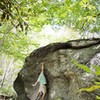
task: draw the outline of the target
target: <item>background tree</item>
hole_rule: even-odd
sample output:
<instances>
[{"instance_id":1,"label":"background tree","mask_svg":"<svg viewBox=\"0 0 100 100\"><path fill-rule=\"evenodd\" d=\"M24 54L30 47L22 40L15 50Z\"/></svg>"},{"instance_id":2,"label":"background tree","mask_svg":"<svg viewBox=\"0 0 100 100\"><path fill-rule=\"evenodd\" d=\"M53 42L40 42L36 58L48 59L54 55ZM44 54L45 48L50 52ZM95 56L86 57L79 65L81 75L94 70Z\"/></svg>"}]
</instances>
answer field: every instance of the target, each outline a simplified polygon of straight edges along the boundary
<instances>
[{"instance_id":1,"label":"background tree","mask_svg":"<svg viewBox=\"0 0 100 100\"><path fill-rule=\"evenodd\" d=\"M6 21L10 20L14 27L18 28L19 27L20 27L22 31L26 30L30 27L31 28L35 27L34 28L35 31L35 28L40 28L44 25L49 25L47 24L56 25L54 24L60 25L64 25L78 29L82 31L99 32L100 28L99 26L100 20L100 6L99 8L100 1L96 0L26 0L11 0L13 1L7 0L2 0L0 4L1 14L1 19L3 22Z\"/></svg>"}]
</instances>

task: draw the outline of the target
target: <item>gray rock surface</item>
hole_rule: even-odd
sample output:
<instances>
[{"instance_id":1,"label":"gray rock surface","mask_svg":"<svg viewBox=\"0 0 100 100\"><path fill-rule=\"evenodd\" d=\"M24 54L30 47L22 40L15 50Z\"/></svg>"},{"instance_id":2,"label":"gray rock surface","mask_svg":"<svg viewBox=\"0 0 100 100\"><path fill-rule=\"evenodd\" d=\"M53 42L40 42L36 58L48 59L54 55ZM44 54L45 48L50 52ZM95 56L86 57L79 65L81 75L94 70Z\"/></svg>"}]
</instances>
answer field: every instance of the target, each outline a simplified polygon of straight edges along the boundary
<instances>
[{"instance_id":1,"label":"gray rock surface","mask_svg":"<svg viewBox=\"0 0 100 100\"><path fill-rule=\"evenodd\" d=\"M85 40L75 40L64 43L54 43L38 49L32 52L26 59L24 65L22 69L19 73L14 83L14 88L18 95L18 100L35 100L35 97L38 90L39 84L35 87L32 87L32 84L36 81L38 77L38 73L40 72L41 68L41 63L44 62L45 64L45 75L47 79L47 92L45 100L95 100L95 94L100 93L100 91L96 92L89 93L85 92L78 92L79 89L83 87L87 87L93 84L93 81L95 81L95 77L92 73L91 75L86 73L86 72L76 67L72 62L73 59L77 60L79 63L88 65L94 73L94 70L93 65L100 65L100 39L87 39Z\"/></svg>"}]
</instances>

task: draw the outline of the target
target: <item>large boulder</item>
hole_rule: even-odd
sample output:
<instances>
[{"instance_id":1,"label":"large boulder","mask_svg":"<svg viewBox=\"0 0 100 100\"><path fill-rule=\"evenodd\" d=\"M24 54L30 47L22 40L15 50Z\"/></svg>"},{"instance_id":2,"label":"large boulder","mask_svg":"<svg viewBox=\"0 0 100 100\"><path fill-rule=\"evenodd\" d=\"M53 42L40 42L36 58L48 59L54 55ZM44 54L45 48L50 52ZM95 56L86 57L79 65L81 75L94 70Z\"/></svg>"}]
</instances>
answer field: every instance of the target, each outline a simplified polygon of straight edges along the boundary
<instances>
[{"instance_id":1,"label":"large boulder","mask_svg":"<svg viewBox=\"0 0 100 100\"><path fill-rule=\"evenodd\" d=\"M84 64L89 66L93 71L94 73L93 65L100 65L100 39L84 39L82 40L74 40L63 43L53 43L48 45L44 47L42 47L32 52L25 60L24 66L23 66L22 70L18 73L18 77L16 79L14 83L14 88L18 95L17 99L20 100L34 100L36 96L36 94L38 90L39 84L35 87L32 86L33 83L35 83L38 77L38 73L40 72L41 68L41 63L44 62L45 64L45 75L47 79L47 92L45 100L88 100L95 100L95 94L99 94L100 92L100 91L88 93L86 92L79 92L79 88L80 89L83 87L87 87L93 84L93 81L95 81L95 75L91 74L91 75L86 73L86 72L76 67L72 62L73 59L78 61L79 63Z\"/></svg>"}]
</instances>

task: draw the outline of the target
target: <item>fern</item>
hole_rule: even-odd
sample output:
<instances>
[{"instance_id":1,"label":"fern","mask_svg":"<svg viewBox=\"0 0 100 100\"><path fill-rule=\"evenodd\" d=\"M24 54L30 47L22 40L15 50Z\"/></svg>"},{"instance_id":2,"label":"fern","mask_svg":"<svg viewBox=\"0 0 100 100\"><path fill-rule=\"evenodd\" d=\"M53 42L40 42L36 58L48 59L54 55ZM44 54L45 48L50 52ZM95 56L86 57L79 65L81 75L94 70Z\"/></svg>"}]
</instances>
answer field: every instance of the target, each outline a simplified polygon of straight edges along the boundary
<instances>
[{"instance_id":1,"label":"fern","mask_svg":"<svg viewBox=\"0 0 100 100\"><path fill-rule=\"evenodd\" d=\"M82 69L88 73L91 73L91 71L89 67L83 64L79 64L76 60L72 60L73 64Z\"/></svg>"},{"instance_id":2,"label":"fern","mask_svg":"<svg viewBox=\"0 0 100 100\"><path fill-rule=\"evenodd\" d=\"M78 91L80 92L84 91L88 92L92 92L98 89L100 89L100 82L93 82L96 84L92 86L87 88L82 88ZM72 60L72 63L78 67L82 69L88 73L92 74L90 73L92 72L91 69L89 67L83 64L78 63L76 60ZM100 80L99 76L100 74L100 66L94 65L94 67L96 71L95 72L96 77L97 75L98 80ZM96 96L96 100L100 100L100 96Z\"/></svg>"},{"instance_id":3,"label":"fern","mask_svg":"<svg viewBox=\"0 0 100 100\"><path fill-rule=\"evenodd\" d=\"M96 96L96 100L100 100L100 96Z\"/></svg>"},{"instance_id":4,"label":"fern","mask_svg":"<svg viewBox=\"0 0 100 100\"><path fill-rule=\"evenodd\" d=\"M93 82L97 85L100 85L100 82Z\"/></svg>"},{"instance_id":5,"label":"fern","mask_svg":"<svg viewBox=\"0 0 100 100\"><path fill-rule=\"evenodd\" d=\"M95 65L94 67L96 70L95 75L96 73L96 76L100 75L100 66Z\"/></svg>"},{"instance_id":6,"label":"fern","mask_svg":"<svg viewBox=\"0 0 100 100\"><path fill-rule=\"evenodd\" d=\"M94 85L88 88L82 88L79 90L80 92L83 91L92 92L98 89L100 89L100 85Z\"/></svg>"}]
</instances>

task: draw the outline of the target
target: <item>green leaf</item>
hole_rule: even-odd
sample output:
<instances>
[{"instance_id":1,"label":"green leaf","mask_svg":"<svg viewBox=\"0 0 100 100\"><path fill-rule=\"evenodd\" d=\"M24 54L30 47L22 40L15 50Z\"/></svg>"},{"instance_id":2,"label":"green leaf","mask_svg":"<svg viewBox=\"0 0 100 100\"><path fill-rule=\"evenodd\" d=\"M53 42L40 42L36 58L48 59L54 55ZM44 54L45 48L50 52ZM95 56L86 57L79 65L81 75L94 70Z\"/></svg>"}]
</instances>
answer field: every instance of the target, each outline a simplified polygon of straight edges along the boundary
<instances>
[{"instance_id":1,"label":"green leaf","mask_svg":"<svg viewBox=\"0 0 100 100\"><path fill-rule=\"evenodd\" d=\"M97 85L100 85L100 82L93 82Z\"/></svg>"},{"instance_id":2,"label":"green leaf","mask_svg":"<svg viewBox=\"0 0 100 100\"><path fill-rule=\"evenodd\" d=\"M96 100L100 100L100 96L96 96Z\"/></svg>"},{"instance_id":3,"label":"green leaf","mask_svg":"<svg viewBox=\"0 0 100 100\"><path fill-rule=\"evenodd\" d=\"M96 70L95 75L96 73L96 76L100 75L100 66L95 65L94 67Z\"/></svg>"},{"instance_id":4,"label":"green leaf","mask_svg":"<svg viewBox=\"0 0 100 100\"><path fill-rule=\"evenodd\" d=\"M89 67L83 64L79 64L76 60L72 60L73 64L82 69L88 73L91 73L91 71Z\"/></svg>"},{"instance_id":5,"label":"green leaf","mask_svg":"<svg viewBox=\"0 0 100 100\"><path fill-rule=\"evenodd\" d=\"M3 70L1 68L0 70L0 75L4 74L3 73Z\"/></svg>"},{"instance_id":6,"label":"green leaf","mask_svg":"<svg viewBox=\"0 0 100 100\"><path fill-rule=\"evenodd\" d=\"M100 85L94 85L88 88L82 88L78 91L80 92L84 91L91 92L96 91L94 90L100 89Z\"/></svg>"},{"instance_id":7,"label":"green leaf","mask_svg":"<svg viewBox=\"0 0 100 100\"><path fill-rule=\"evenodd\" d=\"M87 27L87 29L85 29L85 31L92 30L92 28L88 26L97 26L96 27L100 25L100 23L98 13L99 15L99 10L97 10L100 2L99 0L53 0L27 0L10 0L10 2L7 2L7 5L10 5L10 8L4 7L3 8L4 0L2 0L0 4L0 10L2 11L0 15L2 18L4 22L8 22L8 20L11 24L13 22L15 25L14 24L15 28L20 21L20 27L22 30L20 31L25 31L24 29L25 25L24 22L28 21L29 22L29 26L28 30L31 27L32 30L41 28L45 25L49 24L53 25L55 24L69 26L71 27L72 25L75 26L74 29L78 29L77 24L78 23L83 23L85 25L85 22L87 25L87 26L83 26L83 28ZM88 21L90 23L88 23L85 21L84 23L84 18L87 18L87 16L94 16L94 18L89 18ZM79 19L79 20L76 19L80 18L81 15L83 19L83 20ZM55 23L55 19L59 19L56 21ZM94 23L95 20L97 20L98 21ZM81 29L80 31L84 30L81 28L80 28ZM22 21L19 20L22 19ZM30 21L33 20L32 22ZM11 17L12 16L14 17ZM8 18L10 19L7 19Z\"/></svg>"},{"instance_id":8,"label":"green leaf","mask_svg":"<svg viewBox=\"0 0 100 100\"><path fill-rule=\"evenodd\" d=\"M89 2L89 0L82 0L83 3L85 3Z\"/></svg>"}]
</instances>

